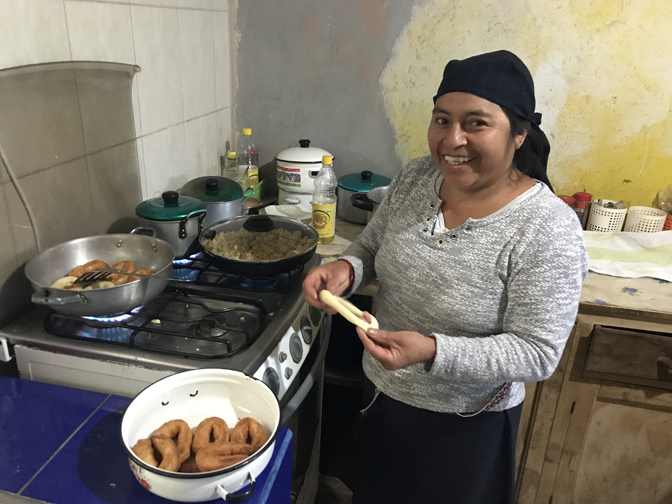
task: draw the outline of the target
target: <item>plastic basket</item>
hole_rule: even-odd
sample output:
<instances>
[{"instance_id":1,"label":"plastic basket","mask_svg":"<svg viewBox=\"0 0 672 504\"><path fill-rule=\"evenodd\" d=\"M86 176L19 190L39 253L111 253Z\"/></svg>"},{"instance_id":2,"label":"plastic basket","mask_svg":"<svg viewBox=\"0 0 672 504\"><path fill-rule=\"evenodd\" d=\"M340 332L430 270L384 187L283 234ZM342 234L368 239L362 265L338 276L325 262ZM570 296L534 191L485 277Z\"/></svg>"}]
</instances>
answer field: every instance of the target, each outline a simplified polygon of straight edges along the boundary
<instances>
[{"instance_id":1,"label":"plastic basket","mask_svg":"<svg viewBox=\"0 0 672 504\"><path fill-rule=\"evenodd\" d=\"M624 231L629 232L657 232L662 231L667 215L664 211L650 207L640 206L634 206L629 209L625 222Z\"/></svg>"},{"instance_id":2,"label":"plastic basket","mask_svg":"<svg viewBox=\"0 0 672 504\"><path fill-rule=\"evenodd\" d=\"M586 228L589 231L610 232L617 231L621 231L628 209L627 207L621 208L608 208L599 205L594 201L591 205L589 216ZM616 204L616 201L608 200L602 200L602 202Z\"/></svg>"}]
</instances>

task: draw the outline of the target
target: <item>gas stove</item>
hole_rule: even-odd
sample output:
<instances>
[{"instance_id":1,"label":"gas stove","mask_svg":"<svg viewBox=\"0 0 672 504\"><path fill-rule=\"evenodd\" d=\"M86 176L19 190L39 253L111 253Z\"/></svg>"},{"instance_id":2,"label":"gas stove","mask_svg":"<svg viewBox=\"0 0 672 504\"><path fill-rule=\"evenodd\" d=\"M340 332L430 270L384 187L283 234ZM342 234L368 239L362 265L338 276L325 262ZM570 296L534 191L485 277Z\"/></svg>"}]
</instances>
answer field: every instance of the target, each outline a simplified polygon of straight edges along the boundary
<instances>
[{"instance_id":1,"label":"gas stove","mask_svg":"<svg viewBox=\"0 0 672 504\"><path fill-rule=\"evenodd\" d=\"M112 317L84 317L65 315L39 305L0 331L0 335L13 347L21 377L117 394L132 396L157 379L179 371L207 367L227 368L241 371L265 381L283 403L289 400L286 394L311 352L315 354L328 340L328 323L324 312L305 303L301 284L308 270L320 263L321 259L316 253L303 268L268 278L250 278L222 271L209 264L199 255L175 262L173 276L163 293L145 305Z\"/></svg>"}]
</instances>

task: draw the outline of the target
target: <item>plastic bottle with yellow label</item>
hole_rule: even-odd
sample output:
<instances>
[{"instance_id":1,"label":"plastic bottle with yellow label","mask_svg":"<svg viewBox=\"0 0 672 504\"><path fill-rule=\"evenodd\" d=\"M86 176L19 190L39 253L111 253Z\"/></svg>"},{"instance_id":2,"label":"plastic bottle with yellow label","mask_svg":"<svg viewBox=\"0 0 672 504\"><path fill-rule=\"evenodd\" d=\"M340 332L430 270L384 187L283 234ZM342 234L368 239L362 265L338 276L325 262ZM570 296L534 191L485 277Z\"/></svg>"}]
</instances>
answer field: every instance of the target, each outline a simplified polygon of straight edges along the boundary
<instances>
[{"instance_id":1,"label":"plastic bottle with yellow label","mask_svg":"<svg viewBox=\"0 0 672 504\"><path fill-rule=\"evenodd\" d=\"M333 170L333 160L332 156L324 155L322 158L322 166L317 175L314 181L315 190L313 195L312 208L312 215L311 226L317 230L319 238L318 244L327 244L333 242L335 235L336 204L337 200L336 193L337 179Z\"/></svg>"}]
</instances>

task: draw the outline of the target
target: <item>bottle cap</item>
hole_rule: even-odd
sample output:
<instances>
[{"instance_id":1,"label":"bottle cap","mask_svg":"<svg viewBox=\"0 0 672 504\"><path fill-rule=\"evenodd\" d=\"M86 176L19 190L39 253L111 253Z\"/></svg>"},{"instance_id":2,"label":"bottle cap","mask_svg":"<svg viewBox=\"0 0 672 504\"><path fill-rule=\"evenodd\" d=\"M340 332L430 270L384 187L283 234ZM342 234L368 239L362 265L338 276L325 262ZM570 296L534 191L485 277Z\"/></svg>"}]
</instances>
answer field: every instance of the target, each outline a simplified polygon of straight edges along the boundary
<instances>
[{"instance_id":1,"label":"bottle cap","mask_svg":"<svg viewBox=\"0 0 672 504\"><path fill-rule=\"evenodd\" d=\"M228 159L235 159L236 157L236 151L228 151Z\"/></svg>"},{"instance_id":2,"label":"bottle cap","mask_svg":"<svg viewBox=\"0 0 672 504\"><path fill-rule=\"evenodd\" d=\"M590 202L592 198L592 194L585 192L578 192L573 195L577 202L580 201L586 202Z\"/></svg>"},{"instance_id":3,"label":"bottle cap","mask_svg":"<svg viewBox=\"0 0 672 504\"><path fill-rule=\"evenodd\" d=\"M252 132L251 128L243 128L243 135L246 136L251 136Z\"/></svg>"},{"instance_id":4,"label":"bottle cap","mask_svg":"<svg viewBox=\"0 0 672 504\"><path fill-rule=\"evenodd\" d=\"M322 164L325 165L331 165L333 161L333 157L328 155L323 155L322 158Z\"/></svg>"},{"instance_id":5,"label":"bottle cap","mask_svg":"<svg viewBox=\"0 0 672 504\"><path fill-rule=\"evenodd\" d=\"M576 200L575 205L576 208L581 209L585 209L586 205L586 201L578 200Z\"/></svg>"}]
</instances>

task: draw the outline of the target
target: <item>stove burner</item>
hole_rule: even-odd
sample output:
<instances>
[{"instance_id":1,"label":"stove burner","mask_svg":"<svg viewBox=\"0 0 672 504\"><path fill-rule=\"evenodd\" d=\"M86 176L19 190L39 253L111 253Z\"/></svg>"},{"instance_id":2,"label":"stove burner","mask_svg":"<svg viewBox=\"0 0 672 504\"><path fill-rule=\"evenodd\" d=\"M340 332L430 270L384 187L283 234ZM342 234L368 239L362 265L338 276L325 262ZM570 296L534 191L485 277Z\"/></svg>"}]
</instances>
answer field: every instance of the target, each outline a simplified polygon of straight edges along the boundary
<instances>
[{"instance_id":1,"label":"stove burner","mask_svg":"<svg viewBox=\"0 0 672 504\"><path fill-rule=\"evenodd\" d=\"M133 319L135 315L144 307L140 306L135 308L129 312L116 315L102 317L84 316L81 318L93 321L93 322L112 323L125 321Z\"/></svg>"},{"instance_id":2,"label":"stove burner","mask_svg":"<svg viewBox=\"0 0 672 504\"><path fill-rule=\"evenodd\" d=\"M229 330L221 326L226 326L226 318L220 315L209 315L199 320L195 328L195 332L197 336L208 338L209 337L213 337L217 338L227 333Z\"/></svg>"},{"instance_id":3,"label":"stove burner","mask_svg":"<svg viewBox=\"0 0 672 504\"><path fill-rule=\"evenodd\" d=\"M187 267L178 267L173 269L172 278L180 280L192 281L196 281L198 277L200 272L197 270L191 269Z\"/></svg>"},{"instance_id":4,"label":"stove burner","mask_svg":"<svg viewBox=\"0 0 672 504\"><path fill-rule=\"evenodd\" d=\"M274 277L268 278L252 278L241 276L240 279L240 286L244 288L248 288L254 290L274 290L278 283L278 279Z\"/></svg>"}]
</instances>

